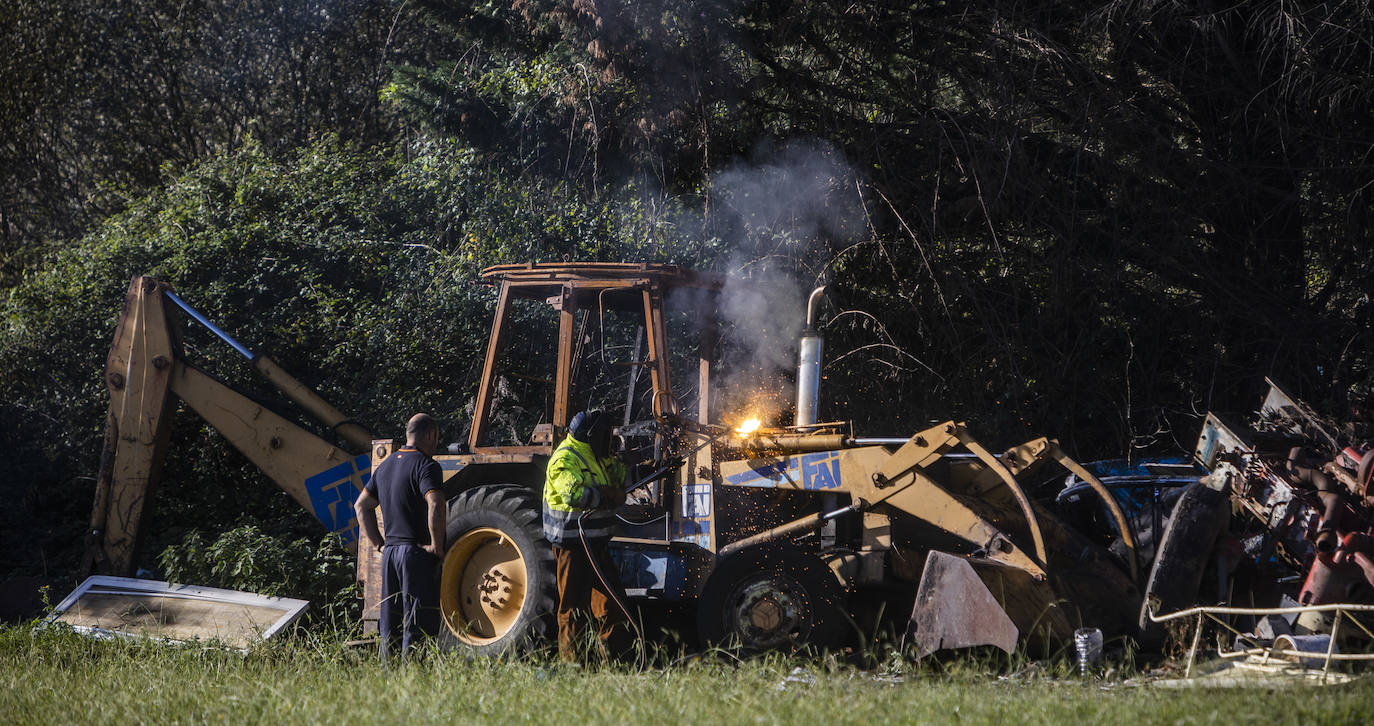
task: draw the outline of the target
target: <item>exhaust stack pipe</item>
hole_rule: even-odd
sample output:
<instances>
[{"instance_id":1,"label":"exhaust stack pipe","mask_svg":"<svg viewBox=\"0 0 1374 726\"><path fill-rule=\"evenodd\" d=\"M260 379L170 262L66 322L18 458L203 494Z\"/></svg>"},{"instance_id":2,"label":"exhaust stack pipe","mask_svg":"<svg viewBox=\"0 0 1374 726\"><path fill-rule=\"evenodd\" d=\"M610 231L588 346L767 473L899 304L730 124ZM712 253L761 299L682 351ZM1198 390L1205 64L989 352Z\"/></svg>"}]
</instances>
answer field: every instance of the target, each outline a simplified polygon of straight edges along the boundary
<instances>
[{"instance_id":1,"label":"exhaust stack pipe","mask_svg":"<svg viewBox=\"0 0 1374 726\"><path fill-rule=\"evenodd\" d=\"M808 299L806 325L800 339L799 362L796 381L797 395L795 426L810 426L818 423L819 392L823 346L823 341L814 327L815 323L816 306L826 286L819 286L812 291Z\"/></svg>"}]
</instances>

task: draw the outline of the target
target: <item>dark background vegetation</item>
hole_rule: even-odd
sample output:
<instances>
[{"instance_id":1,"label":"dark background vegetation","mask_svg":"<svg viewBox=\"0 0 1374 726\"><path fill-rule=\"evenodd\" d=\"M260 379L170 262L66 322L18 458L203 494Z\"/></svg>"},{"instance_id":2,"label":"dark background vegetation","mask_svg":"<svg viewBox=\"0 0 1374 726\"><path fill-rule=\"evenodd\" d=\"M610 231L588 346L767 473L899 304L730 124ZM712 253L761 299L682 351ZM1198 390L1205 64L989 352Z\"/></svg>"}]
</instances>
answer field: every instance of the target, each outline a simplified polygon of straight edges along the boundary
<instances>
[{"instance_id":1,"label":"dark background vegetation","mask_svg":"<svg viewBox=\"0 0 1374 726\"><path fill-rule=\"evenodd\" d=\"M88 516L106 403L99 373L130 276L156 275L241 340L284 365L375 431L394 434L414 409L435 411L457 437L473 388L493 297L473 280L490 263L579 259L671 262L788 286L778 314L792 317L812 283L828 282L826 418L850 418L873 434L905 433L933 419L964 418L994 448L1050 433L1083 459L1187 452L1205 410L1252 411L1270 375L1318 408L1339 415L1371 378L1374 11L1369 2L940 2L728 0L534 0L78 1L35 0L0 8L0 368L1 574L64 574L75 566ZM311 520L191 414L179 413L143 566L154 567L162 546L239 527L317 541ZM190 330L187 355L220 375L271 397L223 344ZM183 557L182 571L214 566Z\"/></svg>"}]
</instances>

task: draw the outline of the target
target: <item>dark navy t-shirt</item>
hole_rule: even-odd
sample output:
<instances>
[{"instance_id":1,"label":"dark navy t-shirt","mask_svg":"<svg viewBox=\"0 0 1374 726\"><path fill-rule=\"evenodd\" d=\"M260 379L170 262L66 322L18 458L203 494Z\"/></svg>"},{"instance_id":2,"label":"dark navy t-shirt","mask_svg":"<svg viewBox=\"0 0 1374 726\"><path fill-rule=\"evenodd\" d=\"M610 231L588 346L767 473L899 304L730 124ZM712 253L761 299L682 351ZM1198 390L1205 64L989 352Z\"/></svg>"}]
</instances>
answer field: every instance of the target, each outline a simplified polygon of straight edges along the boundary
<instances>
[{"instance_id":1,"label":"dark navy t-shirt","mask_svg":"<svg viewBox=\"0 0 1374 726\"><path fill-rule=\"evenodd\" d=\"M425 497L426 492L437 490L442 495L442 470L437 462L416 448L402 447L376 467L365 489L379 500L383 519L382 525L385 545L402 544L424 545L430 543L428 523L428 506Z\"/></svg>"}]
</instances>

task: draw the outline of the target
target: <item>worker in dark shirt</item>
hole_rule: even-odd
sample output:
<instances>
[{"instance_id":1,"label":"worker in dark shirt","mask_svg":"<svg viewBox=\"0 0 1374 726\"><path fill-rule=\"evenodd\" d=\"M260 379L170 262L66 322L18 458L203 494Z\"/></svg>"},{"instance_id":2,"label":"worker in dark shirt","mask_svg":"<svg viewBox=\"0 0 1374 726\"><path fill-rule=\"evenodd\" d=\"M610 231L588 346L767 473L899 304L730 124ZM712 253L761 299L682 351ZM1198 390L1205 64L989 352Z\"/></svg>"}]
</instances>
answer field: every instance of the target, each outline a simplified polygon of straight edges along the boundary
<instances>
[{"instance_id":1,"label":"worker in dark shirt","mask_svg":"<svg viewBox=\"0 0 1374 726\"><path fill-rule=\"evenodd\" d=\"M437 447L439 435L437 422L428 414L418 413L408 421L406 445L375 467L370 480L355 502L355 511L366 541L359 546L371 546L383 553L383 575L379 623L381 656L384 661L396 651L398 634L401 657L426 637L437 633L439 618L439 598L435 575L445 549L446 502L443 496L441 467L432 457ZM380 503L385 536L379 531L375 510Z\"/></svg>"}]
</instances>

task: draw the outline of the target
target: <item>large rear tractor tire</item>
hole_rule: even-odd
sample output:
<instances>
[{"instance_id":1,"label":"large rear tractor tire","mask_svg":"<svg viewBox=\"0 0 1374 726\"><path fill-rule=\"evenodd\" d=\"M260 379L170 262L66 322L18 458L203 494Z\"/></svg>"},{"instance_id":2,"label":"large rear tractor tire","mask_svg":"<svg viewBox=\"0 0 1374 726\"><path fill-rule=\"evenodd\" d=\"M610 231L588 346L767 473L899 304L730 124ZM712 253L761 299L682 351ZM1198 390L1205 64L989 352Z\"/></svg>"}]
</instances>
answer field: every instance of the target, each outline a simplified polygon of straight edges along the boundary
<instances>
[{"instance_id":1,"label":"large rear tractor tire","mask_svg":"<svg viewBox=\"0 0 1374 726\"><path fill-rule=\"evenodd\" d=\"M748 653L841 647L848 631L844 592L830 568L817 557L799 548L787 546L759 546L731 555L718 563L705 584L698 606L698 633L705 644L739 648Z\"/></svg>"},{"instance_id":2,"label":"large rear tractor tire","mask_svg":"<svg viewBox=\"0 0 1374 726\"><path fill-rule=\"evenodd\" d=\"M480 486L461 493L449 502L446 535L448 546L443 562L439 604L443 620L441 643L448 648L464 649L482 656L526 652L551 632L557 599L555 561L549 543L543 538L541 505L532 492L514 485Z\"/></svg>"}]
</instances>

